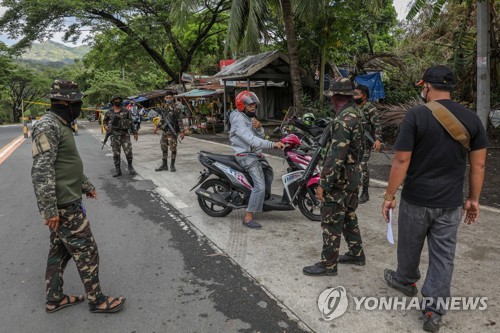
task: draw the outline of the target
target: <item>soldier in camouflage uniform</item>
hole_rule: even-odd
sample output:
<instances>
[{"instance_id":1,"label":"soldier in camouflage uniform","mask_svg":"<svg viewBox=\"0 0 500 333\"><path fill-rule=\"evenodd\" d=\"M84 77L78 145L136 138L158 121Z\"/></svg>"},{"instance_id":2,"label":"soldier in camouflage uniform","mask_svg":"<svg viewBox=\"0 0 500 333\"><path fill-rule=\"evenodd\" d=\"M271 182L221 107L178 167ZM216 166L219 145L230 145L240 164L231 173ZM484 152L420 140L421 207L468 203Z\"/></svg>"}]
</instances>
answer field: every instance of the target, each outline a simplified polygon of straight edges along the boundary
<instances>
[{"instance_id":1,"label":"soldier in camouflage uniform","mask_svg":"<svg viewBox=\"0 0 500 333\"><path fill-rule=\"evenodd\" d=\"M130 132L133 133L136 142L138 139L138 133L132 121L132 117L130 111L123 107L122 106L123 99L118 96L114 96L111 100L113 107L113 109L107 112L104 118L104 120L106 131L111 131L111 147L112 147L115 170L113 177L117 177L122 175L121 168L121 162L120 153L122 147L128 163L128 170L130 175L136 175L136 172L132 165L133 156L132 153L132 145L130 139Z\"/></svg>"},{"instance_id":2,"label":"soldier in camouflage uniform","mask_svg":"<svg viewBox=\"0 0 500 333\"><path fill-rule=\"evenodd\" d=\"M360 112L356 107L353 100L354 91L350 79L340 78L331 82L329 90L325 93L330 99L337 116L331 123L331 138L325 158L316 195L323 204L321 211L322 220L321 225L323 232L323 245L320 263L302 268L304 274L314 276L328 275L333 276L337 275L337 262L354 263L360 265L365 265L365 259L357 217L355 211L358 205L358 197L360 178L360 163L362 152L363 131ZM339 249L342 233L349 247L349 252L339 257Z\"/></svg>"},{"instance_id":3,"label":"soldier in camouflage uniform","mask_svg":"<svg viewBox=\"0 0 500 333\"><path fill-rule=\"evenodd\" d=\"M174 172L176 171L175 164L177 149L177 141L179 136L182 141L184 138L184 131L182 128L181 117L182 110L179 104L174 102L174 92L168 91L164 99L164 103L160 111L161 120L155 128L154 131L155 135L160 127L163 131L160 143L162 154L162 164L154 171L168 171L168 150L170 147L171 156L170 171ZM171 125L167 126L167 121Z\"/></svg>"},{"instance_id":4,"label":"soldier in camouflage uniform","mask_svg":"<svg viewBox=\"0 0 500 333\"><path fill-rule=\"evenodd\" d=\"M372 149L380 152L382 132L377 110L369 100L369 88L364 85L358 85L355 90L355 101L362 113L363 119L363 126L366 134L364 140L364 152L361 160L362 178L362 192L359 198L359 203L366 203L369 199L368 189L369 185L369 170L368 163Z\"/></svg>"},{"instance_id":5,"label":"soldier in camouflage uniform","mask_svg":"<svg viewBox=\"0 0 500 333\"><path fill-rule=\"evenodd\" d=\"M71 81L55 80L52 85L52 89L47 97L51 99L51 108L33 127L32 137L33 141L32 147L33 163L31 175L39 210L50 230L50 245L46 273L46 312L51 313L72 305L78 304L84 301L83 296L63 295L63 273L69 260L73 257L85 289L91 312L115 312L121 310L126 299L104 296L101 290L98 273L99 263L98 251L82 201L82 192L89 198L97 199L96 191L83 172L83 165L78 152L73 134L74 130L71 125L81 112L83 94L79 90L77 84Z\"/></svg>"}]
</instances>

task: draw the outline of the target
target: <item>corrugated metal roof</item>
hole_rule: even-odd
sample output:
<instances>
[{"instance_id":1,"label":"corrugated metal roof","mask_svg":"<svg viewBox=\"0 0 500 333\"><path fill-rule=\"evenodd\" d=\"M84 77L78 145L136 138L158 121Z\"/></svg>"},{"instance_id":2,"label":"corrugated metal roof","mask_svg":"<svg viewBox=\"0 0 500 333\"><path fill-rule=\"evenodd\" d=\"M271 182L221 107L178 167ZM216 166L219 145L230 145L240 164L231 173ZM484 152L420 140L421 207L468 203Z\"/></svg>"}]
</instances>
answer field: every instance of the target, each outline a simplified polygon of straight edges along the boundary
<instances>
[{"instance_id":1,"label":"corrugated metal roof","mask_svg":"<svg viewBox=\"0 0 500 333\"><path fill-rule=\"evenodd\" d=\"M207 97L222 93L222 91L213 90L199 89L193 89L195 90L188 91L188 92L176 95L176 97L196 98L199 97Z\"/></svg>"},{"instance_id":2,"label":"corrugated metal roof","mask_svg":"<svg viewBox=\"0 0 500 333\"><path fill-rule=\"evenodd\" d=\"M290 80L290 68L288 56L280 51L271 51L246 57L238 60L232 64L223 68L221 71L214 75L214 78L219 78L225 80L244 80L248 79L265 80L267 79L277 81ZM305 71L301 68L301 74L305 76Z\"/></svg>"}]
</instances>

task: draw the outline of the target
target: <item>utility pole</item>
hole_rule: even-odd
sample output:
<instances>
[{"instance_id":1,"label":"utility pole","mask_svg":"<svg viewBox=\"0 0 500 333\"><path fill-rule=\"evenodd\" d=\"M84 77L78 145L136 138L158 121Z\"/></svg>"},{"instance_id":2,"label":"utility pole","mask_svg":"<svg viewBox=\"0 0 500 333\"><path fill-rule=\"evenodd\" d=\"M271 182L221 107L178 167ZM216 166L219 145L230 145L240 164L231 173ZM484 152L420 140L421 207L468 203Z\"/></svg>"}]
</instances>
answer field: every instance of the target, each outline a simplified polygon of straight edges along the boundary
<instances>
[{"instance_id":1,"label":"utility pole","mask_svg":"<svg viewBox=\"0 0 500 333\"><path fill-rule=\"evenodd\" d=\"M477 113L485 129L487 129L488 117L490 109L490 30L489 0L478 0L477 3L477 99L476 103Z\"/></svg>"}]
</instances>

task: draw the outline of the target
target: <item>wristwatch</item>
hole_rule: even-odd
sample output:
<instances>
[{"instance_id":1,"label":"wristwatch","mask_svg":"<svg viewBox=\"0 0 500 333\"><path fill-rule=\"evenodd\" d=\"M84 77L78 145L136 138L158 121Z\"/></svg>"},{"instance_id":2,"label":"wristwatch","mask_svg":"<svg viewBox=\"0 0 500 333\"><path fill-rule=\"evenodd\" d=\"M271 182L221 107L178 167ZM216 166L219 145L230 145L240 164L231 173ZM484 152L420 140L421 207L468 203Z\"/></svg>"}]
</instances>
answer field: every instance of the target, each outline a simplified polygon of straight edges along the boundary
<instances>
[{"instance_id":1,"label":"wristwatch","mask_svg":"<svg viewBox=\"0 0 500 333\"><path fill-rule=\"evenodd\" d=\"M391 201L395 200L395 196L394 195L390 196L385 192L384 191L383 197L385 201Z\"/></svg>"}]
</instances>

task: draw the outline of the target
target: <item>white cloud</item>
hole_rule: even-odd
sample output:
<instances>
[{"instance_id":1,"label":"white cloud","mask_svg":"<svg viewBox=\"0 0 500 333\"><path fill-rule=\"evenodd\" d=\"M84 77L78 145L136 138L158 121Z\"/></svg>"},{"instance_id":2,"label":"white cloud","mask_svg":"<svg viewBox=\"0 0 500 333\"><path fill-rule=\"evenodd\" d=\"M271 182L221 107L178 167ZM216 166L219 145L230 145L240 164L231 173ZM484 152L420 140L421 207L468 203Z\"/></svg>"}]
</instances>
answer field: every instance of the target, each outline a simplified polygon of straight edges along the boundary
<instances>
[{"instance_id":1,"label":"white cloud","mask_svg":"<svg viewBox=\"0 0 500 333\"><path fill-rule=\"evenodd\" d=\"M410 4L413 3L413 0L393 0L393 4L398 15L398 20L404 20L410 8Z\"/></svg>"}]
</instances>

